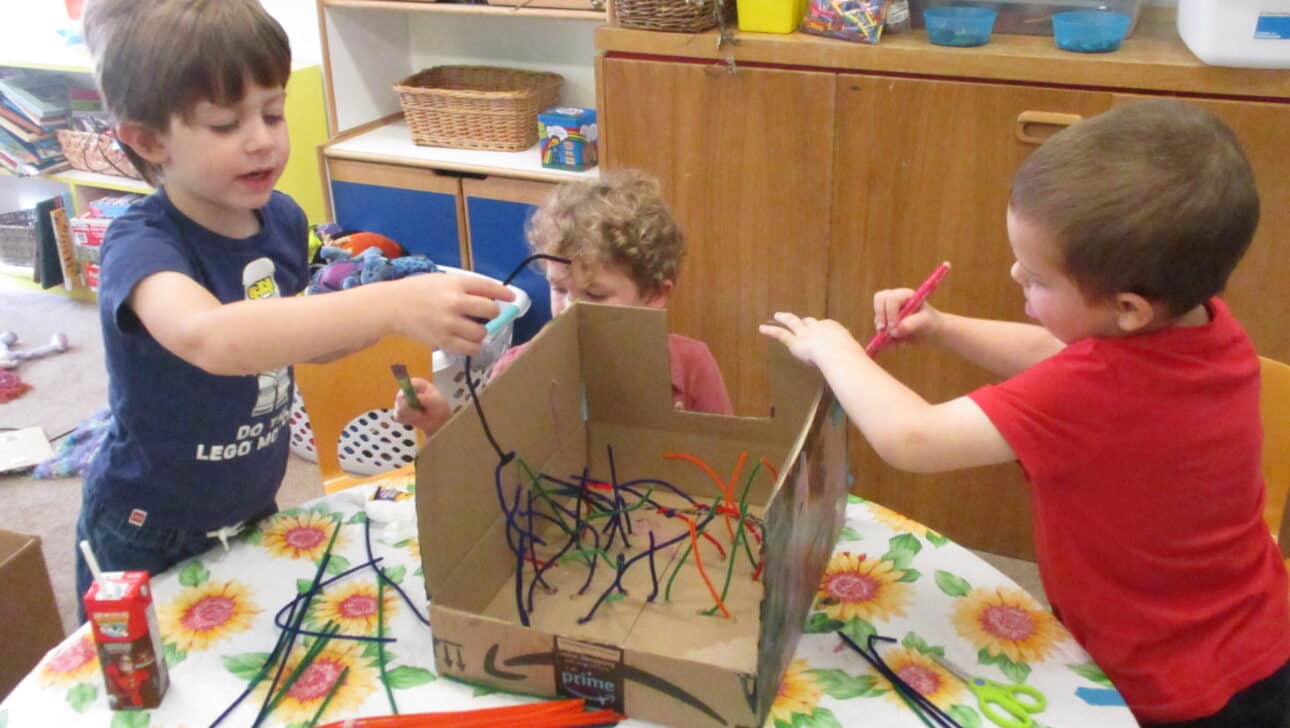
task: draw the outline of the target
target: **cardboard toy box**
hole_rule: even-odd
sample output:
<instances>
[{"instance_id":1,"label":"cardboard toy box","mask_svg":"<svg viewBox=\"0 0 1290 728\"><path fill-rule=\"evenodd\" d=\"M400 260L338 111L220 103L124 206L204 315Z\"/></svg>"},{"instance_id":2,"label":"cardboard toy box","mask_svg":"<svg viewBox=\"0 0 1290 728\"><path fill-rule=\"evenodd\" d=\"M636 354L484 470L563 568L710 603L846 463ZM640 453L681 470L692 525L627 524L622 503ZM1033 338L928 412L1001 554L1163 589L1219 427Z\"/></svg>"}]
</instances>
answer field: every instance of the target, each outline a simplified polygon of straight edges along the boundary
<instances>
[{"instance_id":1,"label":"cardboard toy box","mask_svg":"<svg viewBox=\"0 0 1290 728\"><path fill-rule=\"evenodd\" d=\"M481 406L502 456L494 449L473 405L464 407L425 445L417 464L418 524L439 674L514 692L579 697L637 718L675 726L762 726L776 694L844 518L846 473L846 420L816 371L795 361L780 344L768 341L774 402L770 418L734 417L675 411L672 405L665 311L578 304L544 328L523 356L481 393ZM719 593L730 618L715 611ZM693 554L699 554L708 578L703 579Z\"/></svg>"},{"instance_id":2,"label":"cardboard toy box","mask_svg":"<svg viewBox=\"0 0 1290 728\"><path fill-rule=\"evenodd\" d=\"M0 529L0 601L0 644L4 644L4 653L0 660L0 699L4 698L40 660L51 649L63 639L64 632L38 537Z\"/></svg>"}]
</instances>

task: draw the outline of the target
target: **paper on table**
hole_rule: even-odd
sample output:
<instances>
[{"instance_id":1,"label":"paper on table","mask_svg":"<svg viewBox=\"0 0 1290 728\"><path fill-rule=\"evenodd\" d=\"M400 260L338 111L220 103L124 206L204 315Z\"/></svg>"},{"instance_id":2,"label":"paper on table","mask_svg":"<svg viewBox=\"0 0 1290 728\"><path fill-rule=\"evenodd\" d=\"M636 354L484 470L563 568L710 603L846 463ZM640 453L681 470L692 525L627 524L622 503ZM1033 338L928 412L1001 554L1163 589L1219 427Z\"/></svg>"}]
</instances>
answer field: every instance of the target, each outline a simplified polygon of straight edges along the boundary
<instances>
[{"instance_id":1,"label":"paper on table","mask_svg":"<svg viewBox=\"0 0 1290 728\"><path fill-rule=\"evenodd\" d=\"M42 428L38 427L30 427L11 431L0 432L0 472L14 470L33 466L53 455L53 450Z\"/></svg>"}]
</instances>

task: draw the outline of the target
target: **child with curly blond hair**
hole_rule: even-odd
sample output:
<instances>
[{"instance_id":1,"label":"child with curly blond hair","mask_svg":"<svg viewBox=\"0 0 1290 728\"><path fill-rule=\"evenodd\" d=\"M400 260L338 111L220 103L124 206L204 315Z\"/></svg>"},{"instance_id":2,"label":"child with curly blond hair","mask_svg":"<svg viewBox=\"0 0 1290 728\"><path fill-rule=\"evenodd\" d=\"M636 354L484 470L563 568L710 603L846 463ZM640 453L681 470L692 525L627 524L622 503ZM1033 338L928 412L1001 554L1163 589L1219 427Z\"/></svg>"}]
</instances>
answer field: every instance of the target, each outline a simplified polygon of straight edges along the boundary
<instances>
[{"instance_id":1,"label":"child with curly blond hair","mask_svg":"<svg viewBox=\"0 0 1290 728\"><path fill-rule=\"evenodd\" d=\"M526 232L532 252L568 259L571 263L546 262L543 267L549 283L552 317L558 316L576 301L664 309L675 287L685 250L684 237L661 196L658 181L638 171L619 171L595 181L581 181L560 185L530 219ZM721 373L706 344L678 334L669 334L668 341L674 408L690 411L733 415L733 409ZM445 423L453 411L446 400L428 380L412 379L421 410L412 407L401 392L395 396L394 418L431 434ZM510 349L495 363L491 376L499 375L526 350L527 344Z\"/></svg>"}]
</instances>

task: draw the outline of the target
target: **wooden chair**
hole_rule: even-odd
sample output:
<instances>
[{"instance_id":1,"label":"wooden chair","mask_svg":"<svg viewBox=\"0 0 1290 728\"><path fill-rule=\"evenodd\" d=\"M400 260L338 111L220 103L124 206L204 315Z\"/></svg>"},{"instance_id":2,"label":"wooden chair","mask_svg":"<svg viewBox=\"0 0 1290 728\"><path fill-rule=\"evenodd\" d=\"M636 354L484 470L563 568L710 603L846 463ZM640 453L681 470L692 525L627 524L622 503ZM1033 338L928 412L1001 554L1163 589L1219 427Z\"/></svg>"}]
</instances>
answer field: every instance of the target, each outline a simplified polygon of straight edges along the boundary
<instances>
[{"instance_id":1,"label":"wooden chair","mask_svg":"<svg viewBox=\"0 0 1290 728\"><path fill-rule=\"evenodd\" d=\"M1287 503L1287 497L1290 492L1290 365L1263 357L1261 361L1262 383L1260 398L1260 409L1264 432L1263 463L1267 491L1264 513L1265 520L1278 538L1283 557L1290 558L1290 508Z\"/></svg>"},{"instance_id":2,"label":"wooden chair","mask_svg":"<svg viewBox=\"0 0 1290 728\"><path fill-rule=\"evenodd\" d=\"M351 486L361 479L347 474L340 465L338 449L339 438L346 425L355 417L369 410L391 407L398 386L390 370L391 364L402 363L415 375L428 377L431 369L433 349L410 339L399 337L387 337L372 346L326 364L299 364L295 366L295 381L305 405L313 435L325 493L332 493Z\"/></svg>"}]
</instances>

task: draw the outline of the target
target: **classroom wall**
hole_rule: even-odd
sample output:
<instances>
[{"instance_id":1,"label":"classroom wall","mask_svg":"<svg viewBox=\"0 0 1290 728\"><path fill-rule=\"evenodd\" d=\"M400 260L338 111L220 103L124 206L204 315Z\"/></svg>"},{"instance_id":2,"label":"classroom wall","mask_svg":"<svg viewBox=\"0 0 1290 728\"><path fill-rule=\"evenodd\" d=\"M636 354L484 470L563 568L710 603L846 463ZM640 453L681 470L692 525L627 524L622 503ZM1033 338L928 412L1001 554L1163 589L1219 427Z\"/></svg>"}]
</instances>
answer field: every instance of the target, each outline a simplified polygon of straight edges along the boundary
<instances>
[{"instance_id":1,"label":"classroom wall","mask_svg":"<svg viewBox=\"0 0 1290 728\"><path fill-rule=\"evenodd\" d=\"M287 33L292 49L293 65L300 66L320 64L322 57L316 4L310 0L261 0L263 6L283 27Z\"/></svg>"}]
</instances>

